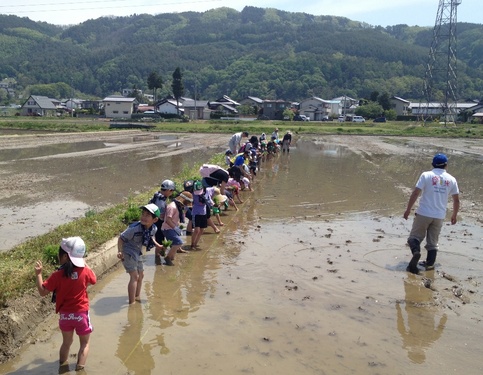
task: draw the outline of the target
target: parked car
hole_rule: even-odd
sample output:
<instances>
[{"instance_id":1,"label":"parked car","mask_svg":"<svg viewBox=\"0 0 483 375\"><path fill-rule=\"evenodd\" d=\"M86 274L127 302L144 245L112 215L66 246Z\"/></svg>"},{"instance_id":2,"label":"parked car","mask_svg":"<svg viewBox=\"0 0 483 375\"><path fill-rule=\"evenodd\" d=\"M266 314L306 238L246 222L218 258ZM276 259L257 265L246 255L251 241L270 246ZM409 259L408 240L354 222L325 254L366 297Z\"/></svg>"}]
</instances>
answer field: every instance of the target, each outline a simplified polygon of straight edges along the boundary
<instances>
[{"instance_id":1,"label":"parked car","mask_svg":"<svg viewBox=\"0 0 483 375\"><path fill-rule=\"evenodd\" d=\"M345 122L345 116L339 116L338 118L338 122Z\"/></svg>"},{"instance_id":2,"label":"parked car","mask_svg":"<svg viewBox=\"0 0 483 375\"><path fill-rule=\"evenodd\" d=\"M323 116L321 120L322 121L330 121L330 120L329 116Z\"/></svg>"},{"instance_id":3,"label":"parked car","mask_svg":"<svg viewBox=\"0 0 483 375\"><path fill-rule=\"evenodd\" d=\"M310 121L310 120L307 116L303 115L297 115L295 116L294 117L294 121Z\"/></svg>"},{"instance_id":4,"label":"parked car","mask_svg":"<svg viewBox=\"0 0 483 375\"><path fill-rule=\"evenodd\" d=\"M384 123L386 122L386 118L384 117L379 117L375 119L374 118L373 122L380 123Z\"/></svg>"},{"instance_id":5,"label":"parked car","mask_svg":"<svg viewBox=\"0 0 483 375\"><path fill-rule=\"evenodd\" d=\"M365 122L365 119L361 116L353 116L352 118L352 122Z\"/></svg>"}]
</instances>

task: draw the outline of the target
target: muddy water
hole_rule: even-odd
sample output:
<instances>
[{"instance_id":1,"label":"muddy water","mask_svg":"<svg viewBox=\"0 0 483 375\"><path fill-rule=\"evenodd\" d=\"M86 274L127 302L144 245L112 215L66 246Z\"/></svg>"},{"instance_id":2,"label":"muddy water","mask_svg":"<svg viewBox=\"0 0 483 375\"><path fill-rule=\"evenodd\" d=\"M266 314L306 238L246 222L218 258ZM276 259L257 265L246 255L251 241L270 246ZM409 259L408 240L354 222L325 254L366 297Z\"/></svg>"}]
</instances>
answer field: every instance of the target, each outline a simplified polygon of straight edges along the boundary
<instances>
[{"instance_id":1,"label":"muddy water","mask_svg":"<svg viewBox=\"0 0 483 375\"><path fill-rule=\"evenodd\" d=\"M121 136L115 135L105 137L101 140L91 139L83 140L80 134L75 142L66 142L61 138L56 142L40 142L32 147L12 147L6 146L0 150L0 171L2 192L0 198L0 251L4 251L29 238L45 233L63 223L83 216L89 210L98 210L117 203L136 193L147 191L159 184L163 179L179 173L185 165L192 165L195 161L207 158L216 151L202 147L198 148L191 139L181 136L141 133L133 135Z\"/></svg>"},{"instance_id":2,"label":"muddy water","mask_svg":"<svg viewBox=\"0 0 483 375\"><path fill-rule=\"evenodd\" d=\"M129 307L126 303L127 276L122 269L116 270L92 289L91 317L95 327L86 373L93 374L275 374L481 374L482 300L481 288L483 264L481 223L474 220L476 210L463 210L460 224L443 227L436 270L416 276L404 271L410 256L405 241L411 224L401 218L410 189L420 171L426 168L427 158L434 150L429 145L426 157L421 156L421 146L405 147L405 155L364 154L320 140L297 142L297 149L264 165L253 193L244 193L245 202L236 214L232 209L222 218L226 224L220 236L208 233L202 237L202 250L188 254L178 254L175 267L155 266L152 253L146 253L146 273L141 304ZM14 360L0 367L0 373L25 374L51 374L57 372L57 353L61 340L54 317L43 326L35 344L27 348ZM461 186L468 196L463 200L481 206L481 195L475 194L481 186L482 166L475 163L474 154L453 158L458 167L457 178L469 182Z\"/></svg>"}]
</instances>

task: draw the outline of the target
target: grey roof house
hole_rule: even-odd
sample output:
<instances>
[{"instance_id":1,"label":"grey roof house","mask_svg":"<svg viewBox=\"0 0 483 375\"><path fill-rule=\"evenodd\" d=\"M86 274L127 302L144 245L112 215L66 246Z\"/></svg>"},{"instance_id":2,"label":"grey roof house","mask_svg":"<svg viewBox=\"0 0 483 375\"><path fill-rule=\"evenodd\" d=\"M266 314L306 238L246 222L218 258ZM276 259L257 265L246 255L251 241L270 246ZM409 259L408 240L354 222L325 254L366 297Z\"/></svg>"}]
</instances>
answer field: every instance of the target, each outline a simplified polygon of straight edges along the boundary
<instances>
[{"instance_id":1,"label":"grey roof house","mask_svg":"<svg viewBox=\"0 0 483 375\"><path fill-rule=\"evenodd\" d=\"M31 95L27 100L22 106L20 111L20 115L25 116L55 116L57 111L57 106L53 103L52 99L45 96L39 96Z\"/></svg>"}]
</instances>

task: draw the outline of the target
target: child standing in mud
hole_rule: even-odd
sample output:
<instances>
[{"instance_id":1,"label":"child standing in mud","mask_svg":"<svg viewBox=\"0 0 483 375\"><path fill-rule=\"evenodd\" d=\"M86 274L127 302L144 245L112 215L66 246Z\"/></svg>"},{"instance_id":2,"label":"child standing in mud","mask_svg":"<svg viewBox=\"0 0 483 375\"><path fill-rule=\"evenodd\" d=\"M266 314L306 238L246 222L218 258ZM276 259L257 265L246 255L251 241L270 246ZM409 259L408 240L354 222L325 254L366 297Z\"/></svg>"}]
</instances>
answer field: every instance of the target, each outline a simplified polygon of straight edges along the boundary
<instances>
[{"instance_id":1,"label":"child standing in mud","mask_svg":"<svg viewBox=\"0 0 483 375\"><path fill-rule=\"evenodd\" d=\"M165 239L163 231L161 229L165 215L165 211L168 200L173 194L176 189L176 185L172 180L166 179L161 184L160 190L154 194L152 198L149 202L154 204L158 207L160 212L160 216L158 220L155 224L157 228L155 239L158 244L162 244ZM156 259L159 259L162 249L156 247L155 254Z\"/></svg>"},{"instance_id":2,"label":"child standing in mud","mask_svg":"<svg viewBox=\"0 0 483 375\"><path fill-rule=\"evenodd\" d=\"M208 225L207 220L207 206L205 196L204 198L205 191L200 181L195 181L193 188L193 197L192 216L193 228L194 228L191 240L191 249L196 249L200 240L201 236Z\"/></svg>"},{"instance_id":3,"label":"child standing in mud","mask_svg":"<svg viewBox=\"0 0 483 375\"><path fill-rule=\"evenodd\" d=\"M165 216L162 228L165 238L171 242L171 247L165 258L165 264L169 266L174 266L173 261L177 252L182 251L180 247L184 244L180 237L182 232L179 226L182 221L184 224L184 211L185 207L191 207L192 205L193 198L191 193L187 191L183 191L177 198L166 206Z\"/></svg>"},{"instance_id":4,"label":"child standing in mud","mask_svg":"<svg viewBox=\"0 0 483 375\"><path fill-rule=\"evenodd\" d=\"M139 221L128 226L128 228L122 232L118 240L118 252L117 256L123 263L123 265L130 278L128 285L128 294L129 304L133 304L137 301L140 302L140 295L144 274L144 270L142 257L142 246L149 246L151 242L156 246L156 250L162 249L162 245L157 243L155 239L155 235L157 228L155 224L159 218L160 214L159 208L155 204L151 203L142 207L142 213Z\"/></svg>"},{"instance_id":5,"label":"child standing in mud","mask_svg":"<svg viewBox=\"0 0 483 375\"><path fill-rule=\"evenodd\" d=\"M56 313L59 313L59 327L62 333L63 341L59 351L59 372L68 370L69 351L73 341L74 329L79 338L80 346L77 357L76 371L83 370L88 356L90 335L93 330L89 316L89 301L87 293L87 286L95 284L97 280L95 274L85 263L83 258L85 254L85 242L79 237L72 237L62 240L59 249L58 256L60 267L44 282L42 276L43 265L39 259L36 263L35 268L37 289L40 295L45 296L51 292L55 293L52 299L56 306Z\"/></svg>"}]
</instances>

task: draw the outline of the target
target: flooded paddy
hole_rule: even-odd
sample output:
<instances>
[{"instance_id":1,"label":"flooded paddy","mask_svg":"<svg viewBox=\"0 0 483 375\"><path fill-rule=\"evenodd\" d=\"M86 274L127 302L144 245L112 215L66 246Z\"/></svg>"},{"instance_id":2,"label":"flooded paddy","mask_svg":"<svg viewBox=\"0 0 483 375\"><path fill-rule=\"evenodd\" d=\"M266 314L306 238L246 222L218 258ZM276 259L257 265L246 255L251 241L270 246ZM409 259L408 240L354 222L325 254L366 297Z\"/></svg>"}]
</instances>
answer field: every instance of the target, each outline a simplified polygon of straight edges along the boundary
<instances>
[{"instance_id":1,"label":"flooded paddy","mask_svg":"<svg viewBox=\"0 0 483 375\"><path fill-rule=\"evenodd\" d=\"M130 132L76 134L60 135L38 134L30 136L10 136L0 139L0 251L5 251L29 238L45 233L66 221L81 217L89 210L98 210L117 203L137 193L147 191L160 184L162 179L178 174L185 165L192 165L198 160L208 159L212 154L221 150L221 142L206 143L205 137L168 135L136 131Z\"/></svg>"},{"instance_id":2,"label":"flooded paddy","mask_svg":"<svg viewBox=\"0 0 483 375\"><path fill-rule=\"evenodd\" d=\"M147 252L141 305L127 306L127 276L122 268L115 270L91 289L91 316L94 328L85 374L274 374L462 374L480 374L483 370L481 362L483 257L482 250L483 229L481 219L483 162L480 141L473 141L334 136L299 138L290 155L282 155L263 165L252 193L244 192L240 212L228 211L223 220L226 224L219 236L208 230L201 242L202 250L176 256L175 267L154 266L154 254ZM432 155L438 151L448 152L450 160L449 172L457 178L461 189L462 206L459 221L455 226L445 225L442 231L436 269L417 276L404 272L411 254L405 243L412 222L401 218L411 190L420 173L429 168ZM50 374L58 372L58 350L61 340L56 316L52 316L39 330L36 339L9 362L0 366L0 374ZM75 353L79 347L76 341L72 348ZM75 357L69 366L73 373ZM158 175L151 186L160 182Z\"/></svg>"}]
</instances>

